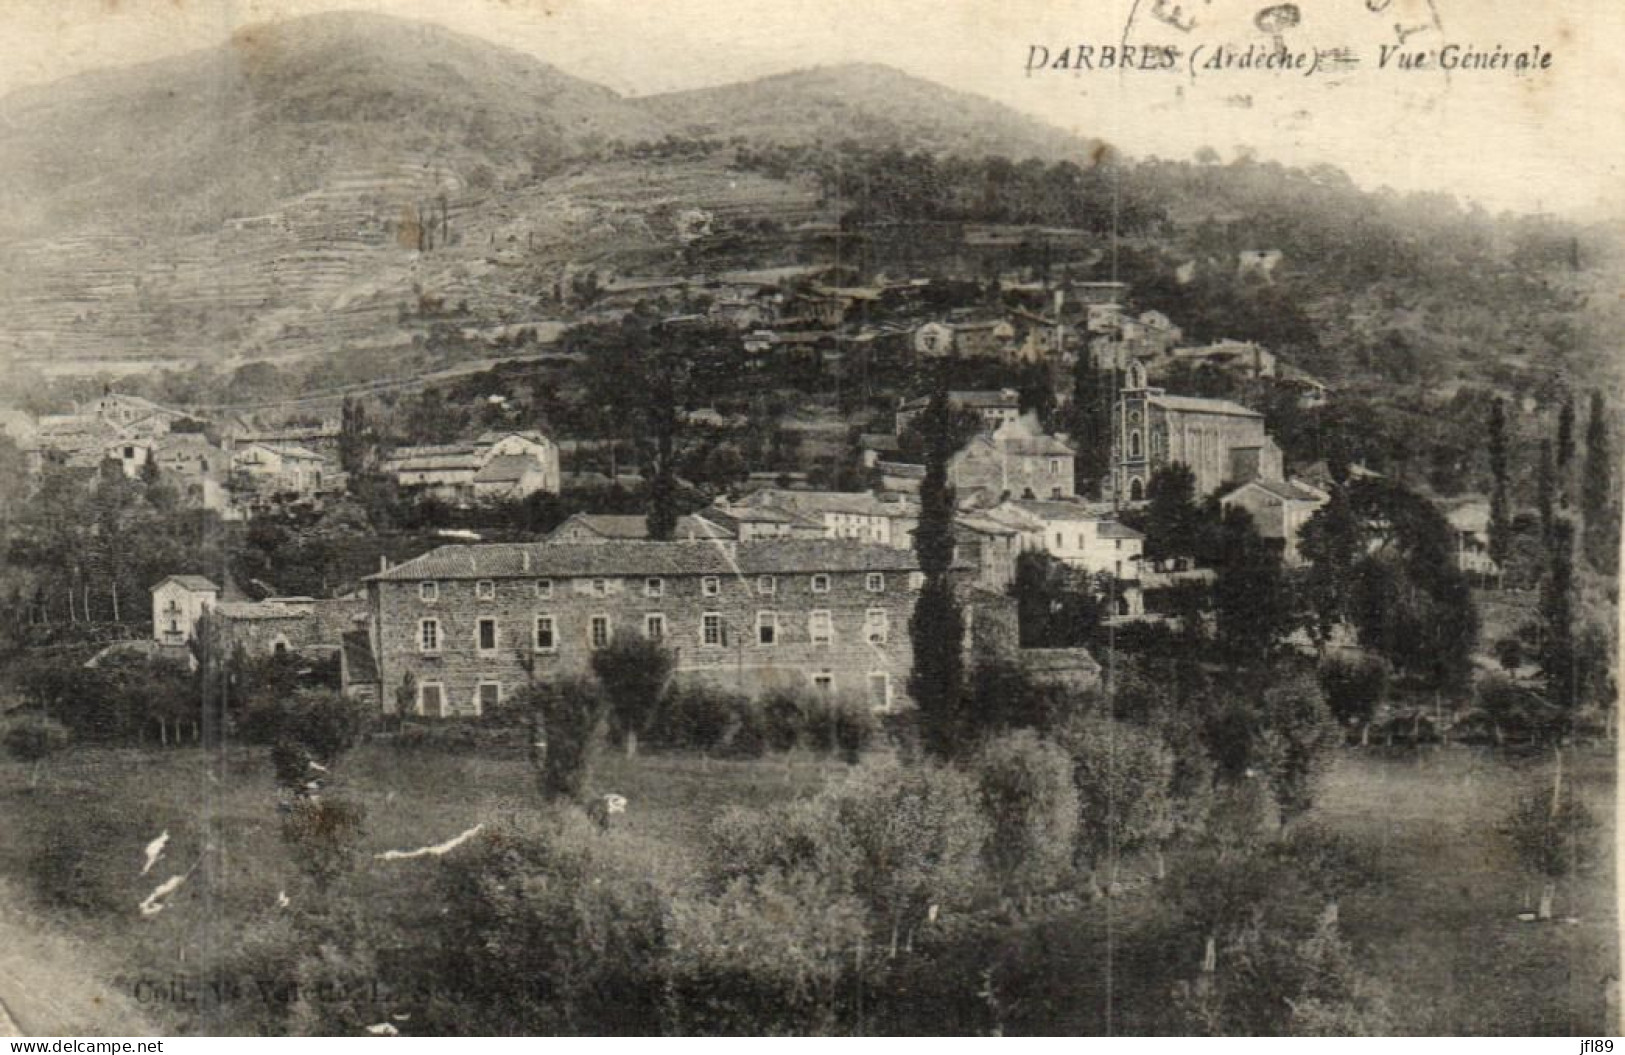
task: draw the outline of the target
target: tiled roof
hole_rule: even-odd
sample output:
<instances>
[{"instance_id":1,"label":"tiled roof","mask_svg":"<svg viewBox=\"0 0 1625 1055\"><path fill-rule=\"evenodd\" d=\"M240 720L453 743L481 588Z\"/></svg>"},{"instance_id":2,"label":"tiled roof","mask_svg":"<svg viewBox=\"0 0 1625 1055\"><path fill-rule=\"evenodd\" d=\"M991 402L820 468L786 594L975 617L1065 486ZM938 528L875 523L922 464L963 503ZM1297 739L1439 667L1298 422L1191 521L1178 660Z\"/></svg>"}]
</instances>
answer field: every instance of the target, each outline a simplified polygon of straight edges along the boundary
<instances>
[{"instance_id":1,"label":"tiled roof","mask_svg":"<svg viewBox=\"0 0 1625 1055\"><path fill-rule=\"evenodd\" d=\"M190 590L219 592L219 588L204 576L185 574L169 576L154 585L153 590L169 582L174 582Z\"/></svg>"},{"instance_id":2,"label":"tiled roof","mask_svg":"<svg viewBox=\"0 0 1625 1055\"><path fill-rule=\"evenodd\" d=\"M647 517L640 514L599 514L579 513L573 515L552 532L549 538L555 537L571 526L582 527L607 540L632 541L648 541ZM689 540L700 538L726 539L733 537L726 528L698 517L685 515L678 518L674 531L674 540Z\"/></svg>"},{"instance_id":3,"label":"tiled roof","mask_svg":"<svg viewBox=\"0 0 1625 1055\"><path fill-rule=\"evenodd\" d=\"M1175 411L1259 418L1263 415L1231 401L1225 400L1162 394L1149 396L1147 402L1152 405Z\"/></svg>"},{"instance_id":4,"label":"tiled roof","mask_svg":"<svg viewBox=\"0 0 1625 1055\"><path fill-rule=\"evenodd\" d=\"M1103 505L1091 505L1073 502L1022 499L1013 500L1010 504L1021 511L1045 520L1076 521L1090 521L1107 519L1111 513L1111 507Z\"/></svg>"},{"instance_id":5,"label":"tiled roof","mask_svg":"<svg viewBox=\"0 0 1625 1055\"><path fill-rule=\"evenodd\" d=\"M1286 501L1309 502L1322 501L1322 496L1291 482L1254 479L1239 486L1229 493L1233 494L1247 487L1255 486L1278 498Z\"/></svg>"},{"instance_id":6,"label":"tiled roof","mask_svg":"<svg viewBox=\"0 0 1625 1055\"><path fill-rule=\"evenodd\" d=\"M731 543L699 544L688 542L611 541L596 543L522 543L442 546L422 556L368 577L368 581L412 581L432 579L482 579L544 577L607 577L784 574L822 572L915 571L919 565L912 551L845 540L799 539Z\"/></svg>"},{"instance_id":7,"label":"tiled roof","mask_svg":"<svg viewBox=\"0 0 1625 1055\"><path fill-rule=\"evenodd\" d=\"M882 517L916 516L918 509L909 503L884 501L869 492L802 491L765 489L750 496L747 504L756 508L769 504L803 514L820 515L827 513Z\"/></svg>"},{"instance_id":8,"label":"tiled roof","mask_svg":"<svg viewBox=\"0 0 1625 1055\"><path fill-rule=\"evenodd\" d=\"M527 454L522 455L500 455L492 459L478 470L474 478L475 483L500 483L517 482L523 479L528 473L541 471L542 467L536 458Z\"/></svg>"},{"instance_id":9,"label":"tiled roof","mask_svg":"<svg viewBox=\"0 0 1625 1055\"><path fill-rule=\"evenodd\" d=\"M884 475L912 479L923 479L926 473L926 466L917 464L883 461L879 461L876 466Z\"/></svg>"},{"instance_id":10,"label":"tiled roof","mask_svg":"<svg viewBox=\"0 0 1625 1055\"><path fill-rule=\"evenodd\" d=\"M1076 453L1071 446L1051 436L1040 436L1036 437L1009 437L1000 439L994 442L994 446L1001 447L1008 455L1023 456L1072 456Z\"/></svg>"},{"instance_id":11,"label":"tiled roof","mask_svg":"<svg viewBox=\"0 0 1625 1055\"><path fill-rule=\"evenodd\" d=\"M474 442L475 445L484 446L492 445L509 436L515 436L529 441L533 443L545 445L548 441L541 433L535 430L492 430L481 434Z\"/></svg>"}]
</instances>

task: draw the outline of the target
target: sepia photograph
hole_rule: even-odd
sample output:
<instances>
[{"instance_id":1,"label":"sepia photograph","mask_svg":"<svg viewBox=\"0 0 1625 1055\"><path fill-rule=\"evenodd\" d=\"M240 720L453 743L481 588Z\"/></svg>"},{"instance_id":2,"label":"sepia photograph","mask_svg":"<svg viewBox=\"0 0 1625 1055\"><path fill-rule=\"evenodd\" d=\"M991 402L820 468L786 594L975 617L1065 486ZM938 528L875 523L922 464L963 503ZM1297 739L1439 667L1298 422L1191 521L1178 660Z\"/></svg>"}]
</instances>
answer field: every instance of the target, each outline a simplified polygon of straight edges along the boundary
<instances>
[{"instance_id":1,"label":"sepia photograph","mask_svg":"<svg viewBox=\"0 0 1625 1055\"><path fill-rule=\"evenodd\" d=\"M1625 7L1589 0L363 0L0 0L0 1037L1608 1037L1621 1034L1617 803L1625 296Z\"/></svg>"}]
</instances>

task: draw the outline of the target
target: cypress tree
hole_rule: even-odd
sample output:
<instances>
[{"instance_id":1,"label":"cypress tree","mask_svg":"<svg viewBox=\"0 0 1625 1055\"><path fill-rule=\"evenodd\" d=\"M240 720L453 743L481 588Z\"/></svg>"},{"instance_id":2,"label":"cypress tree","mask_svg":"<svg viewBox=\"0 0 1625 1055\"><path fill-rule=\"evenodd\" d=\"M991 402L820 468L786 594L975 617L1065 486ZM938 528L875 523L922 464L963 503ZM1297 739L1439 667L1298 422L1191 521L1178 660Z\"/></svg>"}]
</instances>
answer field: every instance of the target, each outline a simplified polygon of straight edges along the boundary
<instances>
[{"instance_id":1,"label":"cypress tree","mask_svg":"<svg viewBox=\"0 0 1625 1055\"><path fill-rule=\"evenodd\" d=\"M1598 570L1611 571L1617 561L1617 541L1616 534L1618 511L1613 502L1614 459L1606 416L1606 405L1601 391L1594 391L1591 396L1585 443L1585 460L1580 495L1580 506L1584 521L1584 545L1587 558Z\"/></svg>"},{"instance_id":2,"label":"cypress tree","mask_svg":"<svg viewBox=\"0 0 1625 1055\"><path fill-rule=\"evenodd\" d=\"M1093 495L1109 469L1112 407L1116 392L1112 372L1098 370L1088 350L1080 353L1074 369L1073 397L1071 411L1073 440L1077 450L1075 461L1075 490L1080 495Z\"/></svg>"},{"instance_id":3,"label":"cypress tree","mask_svg":"<svg viewBox=\"0 0 1625 1055\"><path fill-rule=\"evenodd\" d=\"M1504 401L1497 397L1492 406L1489 427L1489 454L1493 485L1491 500L1489 535L1490 556L1497 566L1504 567L1510 554L1511 542L1511 519L1508 489L1508 458Z\"/></svg>"},{"instance_id":4,"label":"cypress tree","mask_svg":"<svg viewBox=\"0 0 1625 1055\"><path fill-rule=\"evenodd\" d=\"M940 758L951 758L969 748L969 729L964 721L965 697L963 651L964 621L951 577L954 552L953 520L956 494L948 482L947 467L956 447L954 419L945 388L939 383L921 419L921 432L925 442L926 473L920 491L920 518L915 534L915 550L925 579L909 622L914 656L909 688L918 708L922 744L929 753Z\"/></svg>"},{"instance_id":5,"label":"cypress tree","mask_svg":"<svg viewBox=\"0 0 1625 1055\"><path fill-rule=\"evenodd\" d=\"M1540 664L1550 703L1569 711L1577 703L1573 625L1572 567L1573 527L1566 519L1555 520L1549 539L1549 569L1543 584L1541 600L1541 616L1544 627Z\"/></svg>"},{"instance_id":6,"label":"cypress tree","mask_svg":"<svg viewBox=\"0 0 1625 1055\"><path fill-rule=\"evenodd\" d=\"M1537 504L1544 537L1549 543L1553 533L1554 519L1554 491L1556 471L1553 462L1552 441L1542 439L1540 451L1539 467L1537 479Z\"/></svg>"}]
</instances>

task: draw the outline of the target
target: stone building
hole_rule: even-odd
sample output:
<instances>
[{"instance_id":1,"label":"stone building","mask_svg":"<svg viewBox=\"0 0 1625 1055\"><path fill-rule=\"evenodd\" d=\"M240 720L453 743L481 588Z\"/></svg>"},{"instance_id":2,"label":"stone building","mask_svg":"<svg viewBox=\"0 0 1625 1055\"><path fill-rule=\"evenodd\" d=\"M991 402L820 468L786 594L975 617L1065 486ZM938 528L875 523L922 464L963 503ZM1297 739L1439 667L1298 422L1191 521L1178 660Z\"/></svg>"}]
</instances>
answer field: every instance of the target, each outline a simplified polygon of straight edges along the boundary
<instances>
[{"instance_id":1,"label":"stone building","mask_svg":"<svg viewBox=\"0 0 1625 1055\"><path fill-rule=\"evenodd\" d=\"M1031 413L1001 425L991 433L979 434L950 459L948 477L962 503L985 495L985 504L992 504L1006 497L1057 499L1072 498L1075 493L1074 468L1075 452L1072 446L1060 438L1045 434Z\"/></svg>"},{"instance_id":2,"label":"stone building","mask_svg":"<svg viewBox=\"0 0 1625 1055\"><path fill-rule=\"evenodd\" d=\"M822 525L824 538L848 539L901 548L912 547L912 533L918 522L919 508L915 501L894 495L884 498L865 492L805 491L764 487L729 507L730 512L737 513L745 509L775 509L794 514L803 520Z\"/></svg>"},{"instance_id":3,"label":"stone building","mask_svg":"<svg viewBox=\"0 0 1625 1055\"><path fill-rule=\"evenodd\" d=\"M1264 415L1228 400L1174 396L1147 385L1144 363L1130 363L1125 386L1118 397L1113 425L1111 489L1126 502L1142 501L1152 476L1159 469L1177 461L1186 464L1194 473L1198 498L1217 492L1223 485L1253 479L1282 480L1282 453L1266 433Z\"/></svg>"},{"instance_id":4,"label":"stone building","mask_svg":"<svg viewBox=\"0 0 1625 1055\"><path fill-rule=\"evenodd\" d=\"M640 635L664 642L675 654L677 676L754 694L779 685L865 699L878 710L905 703L912 655L908 626L920 581L912 551L839 540L778 540L712 545L672 542L537 543L448 546L373 575L366 582L371 651L385 711L408 695L417 713L430 716L477 716L532 683L589 674L592 652L625 635Z\"/></svg>"},{"instance_id":5,"label":"stone building","mask_svg":"<svg viewBox=\"0 0 1625 1055\"><path fill-rule=\"evenodd\" d=\"M423 493L444 501L462 504L476 501L520 499L537 492L558 493L563 485L558 445L536 430L511 432L487 432L471 442L404 447L396 449L380 468L394 477L401 488Z\"/></svg>"},{"instance_id":6,"label":"stone building","mask_svg":"<svg viewBox=\"0 0 1625 1055\"><path fill-rule=\"evenodd\" d=\"M1303 482L1253 479L1235 488L1220 498L1221 506L1245 508L1251 515L1260 536L1279 547L1284 564L1298 566L1304 563L1299 546L1302 530L1314 513L1329 502L1329 495Z\"/></svg>"}]
</instances>

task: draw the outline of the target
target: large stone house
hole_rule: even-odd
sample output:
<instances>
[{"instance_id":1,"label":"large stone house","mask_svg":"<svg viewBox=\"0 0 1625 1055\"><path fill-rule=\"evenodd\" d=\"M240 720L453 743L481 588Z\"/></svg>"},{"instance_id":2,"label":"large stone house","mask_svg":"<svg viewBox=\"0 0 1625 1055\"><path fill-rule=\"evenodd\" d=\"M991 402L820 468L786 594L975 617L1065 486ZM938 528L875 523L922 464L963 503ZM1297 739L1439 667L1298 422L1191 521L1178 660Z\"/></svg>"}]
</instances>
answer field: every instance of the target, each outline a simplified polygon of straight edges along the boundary
<instances>
[{"instance_id":1,"label":"large stone house","mask_svg":"<svg viewBox=\"0 0 1625 1055\"><path fill-rule=\"evenodd\" d=\"M950 391L947 396L949 404L955 409L973 412L982 420L984 429L990 431L1020 418L1020 395L1015 389L977 390ZM904 401L895 415L895 433L900 436L905 432L910 422L924 412L930 401L928 396Z\"/></svg>"},{"instance_id":2,"label":"large stone house","mask_svg":"<svg viewBox=\"0 0 1625 1055\"><path fill-rule=\"evenodd\" d=\"M676 676L755 694L777 686L862 698L880 710L905 702L912 655L908 626L920 580L915 556L908 550L836 540L779 540L712 545L675 542L530 543L446 546L366 579L371 653L386 711L403 699L413 712L428 716L476 716L534 682L589 674L592 654L621 636L638 635L661 641L675 653Z\"/></svg>"},{"instance_id":3,"label":"large stone house","mask_svg":"<svg viewBox=\"0 0 1625 1055\"><path fill-rule=\"evenodd\" d=\"M286 493L309 495L321 490L325 475L330 476L331 470L324 458L315 452L297 446L277 447L257 443L233 449L231 456L231 471L248 479L257 491L264 493Z\"/></svg>"},{"instance_id":4,"label":"large stone house","mask_svg":"<svg viewBox=\"0 0 1625 1055\"><path fill-rule=\"evenodd\" d=\"M986 496L989 505L1008 497L1055 499L1071 498L1075 493L1074 469L1075 453L1073 447L1062 439L1045 434L1030 414L1000 426L991 433L978 434L949 461L949 479L962 502L977 496Z\"/></svg>"},{"instance_id":5,"label":"large stone house","mask_svg":"<svg viewBox=\"0 0 1625 1055\"><path fill-rule=\"evenodd\" d=\"M1147 385L1144 363L1130 363L1125 386L1118 397L1113 423L1111 488L1125 501L1141 502L1154 472L1176 461L1186 464L1194 474L1198 498L1213 494L1226 484L1255 479L1279 480L1283 478L1282 451L1266 433L1263 415L1231 401L1171 395Z\"/></svg>"},{"instance_id":6,"label":"large stone house","mask_svg":"<svg viewBox=\"0 0 1625 1055\"><path fill-rule=\"evenodd\" d=\"M647 541L649 537L646 514L632 514L628 515L576 513L565 520L545 538L550 543L595 543L623 541ZM736 536L725 528L697 516L684 516L678 518L672 536L673 541L732 540Z\"/></svg>"}]
</instances>

